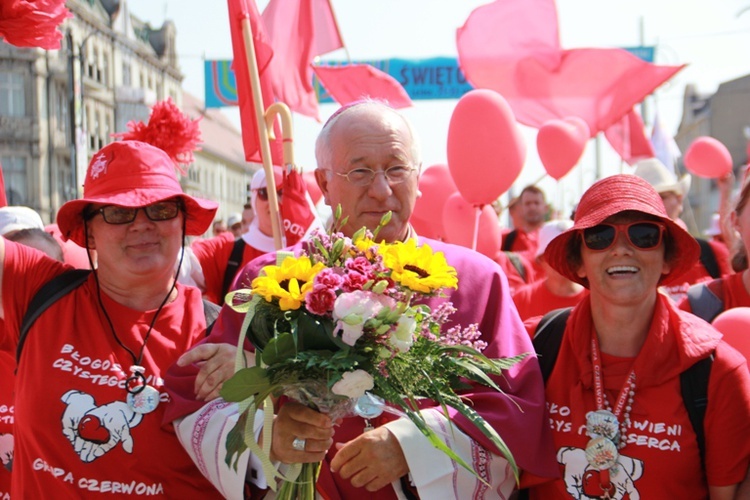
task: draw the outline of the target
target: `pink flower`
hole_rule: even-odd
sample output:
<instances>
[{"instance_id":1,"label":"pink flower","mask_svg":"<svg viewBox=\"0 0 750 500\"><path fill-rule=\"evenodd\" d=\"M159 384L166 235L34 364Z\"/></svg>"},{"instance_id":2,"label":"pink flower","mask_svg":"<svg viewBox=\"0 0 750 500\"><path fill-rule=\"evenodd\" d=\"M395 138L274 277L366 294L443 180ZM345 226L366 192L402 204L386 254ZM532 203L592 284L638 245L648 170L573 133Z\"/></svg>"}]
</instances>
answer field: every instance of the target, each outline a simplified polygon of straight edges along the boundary
<instances>
[{"instance_id":1,"label":"pink flower","mask_svg":"<svg viewBox=\"0 0 750 500\"><path fill-rule=\"evenodd\" d=\"M341 288L346 292L352 292L358 290L362 290L364 284L368 281L368 277L358 272L348 272L345 277Z\"/></svg>"},{"instance_id":2,"label":"pink flower","mask_svg":"<svg viewBox=\"0 0 750 500\"><path fill-rule=\"evenodd\" d=\"M351 271L355 271L359 273L368 277L368 279L372 278L373 274L373 267L370 261L366 257L360 256L353 259L346 261L345 266L347 270Z\"/></svg>"},{"instance_id":3,"label":"pink flower","mask_svg":"<svg viewBox=\"0 0 750 500\"><path fill-rule=\"evenodd\" d=\"M365 291L355 291L347 293L343 293L336 298L333 309L333 319L337 321L334 334L342 333L342 340L347 344L353 346L362 335L365 322L378 314L383 307L394 309L396 305L396 301L388 297Z\"/></svg>"},{"instance_id":4,"label":"pink flower","mask_svg":"<svg viewBox=\"0 0 750 500\"><path fill-rule=\"evenodd\" d=\"M305 298L305 305L308 311L316 315L324 316L330 313L333 309L336 298L336 293L331 289L321 286L319 287L316 285L311 292L308 293Z\"/></svg>"},{"instance_id":5,"label":"pink flower","mask_svg":"<svg viewBox=\"0 0 750 500\"><path fill-rule=\"evenodd\" d=\"M345 279L341 275L336 273L332 268L324 268L314 277L314 288L323 287L333 290L340 288Z\"/></svg>"}]
</instances>

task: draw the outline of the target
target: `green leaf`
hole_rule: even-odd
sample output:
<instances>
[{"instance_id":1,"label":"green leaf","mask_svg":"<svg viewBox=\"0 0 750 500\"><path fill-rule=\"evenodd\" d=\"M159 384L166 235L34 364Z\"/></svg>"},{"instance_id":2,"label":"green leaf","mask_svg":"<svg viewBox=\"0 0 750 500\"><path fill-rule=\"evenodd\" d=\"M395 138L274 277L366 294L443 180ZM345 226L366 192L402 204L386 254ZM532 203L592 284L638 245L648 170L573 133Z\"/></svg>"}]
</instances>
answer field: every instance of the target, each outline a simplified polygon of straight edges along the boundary
<instances>
[{"instance_id":1,"label":"green leaf","mask_svg":"<svg viewBox=\"0 0 750 500\"><path fill-rule=\"evenodd\" d=\"M299 315L297 322L298 348L299 351L314 350L325 350L336 351L340 349L340 345L334 340L333 333L333 325L331 321L321 321L317 318L303 311Z\"/></svg>"},{"instance_id":2,"label":"green leaf","mask_svg":"<svg viewBox=\"0 0 750 500\"><path fill-rule=\"evenodd\" d=\"M248 412L244 412L240 415L238 420L227 435L226 442L226 447L227 453L225 459L225 463L236 471L238 470L238 464L240 456L247 448L244 438L244 430L248 416Z\"/></svg>"},{"instance_id":3,"label":"green leaf","mask_svg":"<svg viewBox=\"0 0 750 500\"><path fill-rule=\"evenodd\" d=\"M227 401L234 402L239 402L252 397L262 392L267 391L270 386L270 381L265 368L255 367L241 369L222 385L220 392L221 396Z\"/></svg>"},{"instance_id":4,"label":"green leaf","mask_svg":"<svg viewBox=\"0 0 750 500\"><path fill-rule=\"evenodd\" d=\"M272 366L290 358L294 358L297 354L297 350L294 339L291 333L285 333L278 333L274 338L269 341L262 353L262 361L268 366Z\"/></svg>"}]
</instances>

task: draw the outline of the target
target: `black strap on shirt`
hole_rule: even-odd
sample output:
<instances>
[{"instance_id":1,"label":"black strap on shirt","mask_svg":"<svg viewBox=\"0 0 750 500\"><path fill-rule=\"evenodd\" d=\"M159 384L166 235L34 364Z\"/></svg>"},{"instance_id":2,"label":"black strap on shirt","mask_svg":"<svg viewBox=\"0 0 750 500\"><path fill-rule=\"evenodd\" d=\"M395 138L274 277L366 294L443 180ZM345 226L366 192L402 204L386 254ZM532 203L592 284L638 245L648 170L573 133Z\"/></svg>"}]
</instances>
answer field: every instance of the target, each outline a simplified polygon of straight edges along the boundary
<instances>
[{"instance_id":1,"label":"black strap on shirt","mask_svg":"<svg viewBox=\"0 0 750 500\"><path fill-rule=\"evenodd\" d=\"M506 251L510 251L518 235L517 228L508 233L502 241L501 250Z\"/></svg>"},{"instance_id":2,"label":"black strap on shirt","mask_svg":"<svg viewBox=\"0 0 750 500\"><path fill-rule=\"evenodd\" d=\"M707 240L699 238L695 239L699 243L700 249L700 261L711 277L715 279L720 277L721 273L715 253Z\"/></svg>"},{"instance_id":3,"label":"black strap on shirt","mask_svg":"<svg viewBox=\"0 0 750 500\"><path fill-rule=\"evenodd\" d=\"M231 254L224 274L222 288L222 292L219 300L223 303L224 299L230 288L242 262L245 247L246 243L241 237L235 240Z\"/></svg>"}]
</instances>

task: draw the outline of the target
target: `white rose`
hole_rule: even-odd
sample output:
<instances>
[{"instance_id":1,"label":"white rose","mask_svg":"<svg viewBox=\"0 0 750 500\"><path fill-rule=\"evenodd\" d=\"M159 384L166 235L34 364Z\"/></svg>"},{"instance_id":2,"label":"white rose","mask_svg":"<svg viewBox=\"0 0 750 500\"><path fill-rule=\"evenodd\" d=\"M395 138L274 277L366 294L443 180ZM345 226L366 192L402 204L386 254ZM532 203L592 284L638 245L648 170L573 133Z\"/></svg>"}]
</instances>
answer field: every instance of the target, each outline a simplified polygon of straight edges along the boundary
<instances>
[{"instance_id":1,"label":"white rose","mask_svg":"<svg viewBox=\"0 0 750 500\"><path fill-rule=\"evenodd\" d=\"M413 344L414 332L415 332L417 323L415 318L410 316L402 315L398 320L395 331L392 332L388 342L400 352L407 352Z\"/></svg>"},{"instance_id":2,"label":"white rose","mask_svg":"<svg viewBox=\"0 0 750 500\"><path fill-rule=\"evenodd\" d=\"M334 394L345 396L352 398L358 398L374 387L374 378L364 370L358 369L351 372L344 373L342 379L335 383L331 389Z\"/></svg>"}]
</instances>

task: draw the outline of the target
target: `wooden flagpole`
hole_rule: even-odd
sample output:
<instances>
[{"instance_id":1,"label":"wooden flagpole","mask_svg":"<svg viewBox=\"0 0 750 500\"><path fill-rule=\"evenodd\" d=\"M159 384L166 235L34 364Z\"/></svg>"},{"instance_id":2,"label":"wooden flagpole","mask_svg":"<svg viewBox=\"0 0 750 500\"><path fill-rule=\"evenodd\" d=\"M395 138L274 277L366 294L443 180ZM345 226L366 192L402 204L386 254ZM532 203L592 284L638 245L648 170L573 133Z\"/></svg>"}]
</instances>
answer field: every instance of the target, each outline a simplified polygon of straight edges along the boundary
<instances>
[{"instance_id":1,"label":"wooden flagpole","mask_svg":"<svg viewBox=\"0 0 750 500\"><path fill-rule=\"evenodd\" d=\"M253 100L255 114L259 135L262 163L266 176L268 188L268 198L270 209L272 229L275 248L280 250L284 246L282 237L283 233L277 195L269 140L269 136L264 117L265 110L263 101L258 68L252 33L252 29L249 17L245 16L242 21L242 28Z\"/></svg>"}]
</instances>

